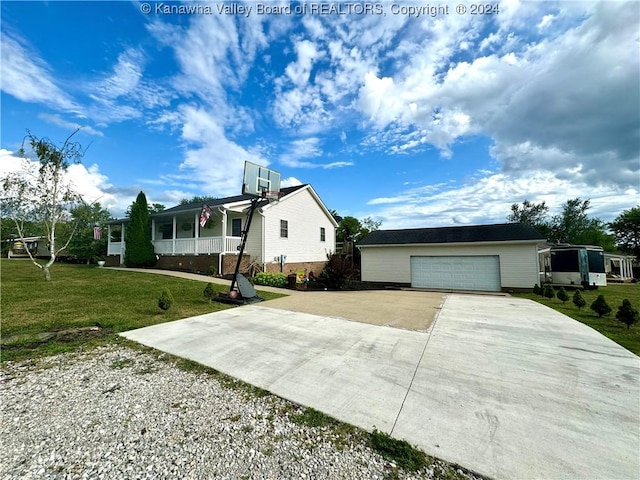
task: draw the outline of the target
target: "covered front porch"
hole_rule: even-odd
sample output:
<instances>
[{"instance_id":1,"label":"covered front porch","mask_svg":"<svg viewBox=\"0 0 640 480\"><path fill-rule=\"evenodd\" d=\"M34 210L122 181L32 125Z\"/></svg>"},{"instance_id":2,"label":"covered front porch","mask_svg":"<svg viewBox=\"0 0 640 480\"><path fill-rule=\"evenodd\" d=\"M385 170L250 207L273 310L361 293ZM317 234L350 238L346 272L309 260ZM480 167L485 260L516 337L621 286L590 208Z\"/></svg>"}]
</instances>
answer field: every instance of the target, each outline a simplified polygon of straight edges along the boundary
<instances>
[{"instance_id":1,"label":"covered front porch","mask_svg":"<svg viewBox=\"0 0 640 480\"><path fill-rule=\"evenodd\" d=\"M237 254L241 243L241 231L245 216L243 213L222 208L216 208L202 228L200 224L201 207L194 211L193 205L189 211L176 211L180 206L169 210L153 214L151 221L151 232L155 253L160 256L173 255L208 255L232 253ZM123 265L126 248L125 242L128 219L122 219L108 223L108 233L107 256L119 256L119 263Z\"/></svg>"}]
</instances>

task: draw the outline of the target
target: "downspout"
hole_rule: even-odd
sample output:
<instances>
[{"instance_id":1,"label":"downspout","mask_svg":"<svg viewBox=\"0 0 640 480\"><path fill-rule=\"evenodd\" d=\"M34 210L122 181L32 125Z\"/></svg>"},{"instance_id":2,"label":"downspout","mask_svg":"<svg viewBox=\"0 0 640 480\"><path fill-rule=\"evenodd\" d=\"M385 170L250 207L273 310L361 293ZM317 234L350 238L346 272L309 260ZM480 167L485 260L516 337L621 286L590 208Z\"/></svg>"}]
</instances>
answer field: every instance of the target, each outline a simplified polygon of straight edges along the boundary
<instances>
[{"instance_id":1,"label":"downspout","mask_svg":"<svg viewBox=\"0 0 640 480\"><path fill-rule=\"evenodd\" d=\"M263 272L266 272L266 235L265 228L266 224L265 219L265 215L261 209L261 241L262 245L261 250L261 260Z\"/></svg>"}]
</instances>

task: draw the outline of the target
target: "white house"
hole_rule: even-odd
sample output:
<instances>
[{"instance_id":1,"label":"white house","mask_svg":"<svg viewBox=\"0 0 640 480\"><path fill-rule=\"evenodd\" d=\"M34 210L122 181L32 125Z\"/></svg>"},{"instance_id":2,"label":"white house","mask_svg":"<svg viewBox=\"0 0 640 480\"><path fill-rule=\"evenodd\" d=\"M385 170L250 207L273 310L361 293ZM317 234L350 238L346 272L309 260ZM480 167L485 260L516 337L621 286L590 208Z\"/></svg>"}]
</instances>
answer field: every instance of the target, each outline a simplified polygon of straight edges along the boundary
<instances>
[{"instance_id":1,"label":"white house","mask_svg":"<svg viewBox=\"0 0 640 480\"><path fill-rule=\"evenodd\" d=\"M243 260L245 270L251 263L256 270L289 273L304 269L319 274L327 260L327 254L335 252L335 240L336 222L311 185L281 188L283 194L278 203L261 202L252 219ZM241 240L241 233L246 224L247 212L252 198L249 194L217 199L207 204L211 210L211 216L204 228L200 227L199 220L203 207L202 203L179 205L151 215L152 223L152 239L158 259L158 268L198 271L206 271L213 265L221 275L233 273ZM125 220L110 221L107 265L123 264L126 246L124 241L127 224Z\"/></svg>"},{"instance_id":2,"label":"white house","mask_svg":"<svg viewBox=\"0 0 640 480\"><path fill-rule=\"evenodd\" d=\"M361 252L361 275L363 281L405 285L420 288L455 290L499 291L514 289L530 289L539 281L538 244L545 241L537 231L525 224L502 224L396 230L382 230L372 232L357 245Z\"/></svg>"}]
</instances>

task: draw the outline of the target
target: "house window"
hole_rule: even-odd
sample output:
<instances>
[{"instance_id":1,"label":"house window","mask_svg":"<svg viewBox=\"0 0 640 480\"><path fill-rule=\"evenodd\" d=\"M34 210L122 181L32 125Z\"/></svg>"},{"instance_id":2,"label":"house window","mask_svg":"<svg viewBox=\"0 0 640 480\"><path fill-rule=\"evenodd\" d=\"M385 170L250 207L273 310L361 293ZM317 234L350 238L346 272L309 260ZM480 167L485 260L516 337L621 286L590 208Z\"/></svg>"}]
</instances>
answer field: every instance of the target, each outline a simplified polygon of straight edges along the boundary
<instances>
[{"instance_id":1,"label":"house window","mask_svg":"<svg viewBox=\"0 0 640 480\"><path fill-rule=\"evenodd\" d=\"M326 240L326 232L324 227L320 227L320 240L321 242L325 242Z\"/></svg>"},{"instance_id":2,"label":"house window","mask_svg":"<svg viewBox=\"0 0 640 480\"><path fill-rule=\"evenodd\" d=\"M239 237L241 236L242 224L241 226L242 220L238 218L234 219L232 219L231 226L231 235L235 237Z\"/></svg>"},{"instance_id":3,"label":"house window","mask_svg":"<svg viewBox=\"0 0 640 480\"><path fill-rule=\"evenodd\" d=\"M280 223L280 237L283 238L288 238L288 221L286 220L281 220Z\"/></svg>"}]
</instances>

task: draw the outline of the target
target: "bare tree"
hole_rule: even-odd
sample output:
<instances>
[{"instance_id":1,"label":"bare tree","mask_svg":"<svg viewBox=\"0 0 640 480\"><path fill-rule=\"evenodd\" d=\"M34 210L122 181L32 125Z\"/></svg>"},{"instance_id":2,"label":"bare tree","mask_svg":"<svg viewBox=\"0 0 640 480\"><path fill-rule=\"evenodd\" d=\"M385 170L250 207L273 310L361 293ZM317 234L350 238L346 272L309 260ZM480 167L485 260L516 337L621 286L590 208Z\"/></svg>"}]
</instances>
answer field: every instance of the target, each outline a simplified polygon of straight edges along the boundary
<instances>
[{"instance_id":1,"label":"bare tree","mask_svg":"<svg viewBox=\"0 0 640 480\"><path fill-rule=\"evenodd\" d=\"M46 263L39 263L28 249L26 249L32 263L43 271L45 280L51 281L50 269L57 257L69 244L76 229L72 227L62 242L62 246L58 246L58 237L61 227L67 226L71 208L83 199L75 192L64 175L71 163L80 163L83 153L80 144L70 140L80 129L76 129L59 147L46 138L38 138L28 132L18 153L25 160L22 171L11 173L2 180L2 217L11 218L15 223L19 238L24 242L24 227L26 222L38 222L46 233L46 239L51 256ZM25 141L39 162L30 161L25 154Z\"/></svg>"}]
</instances>

